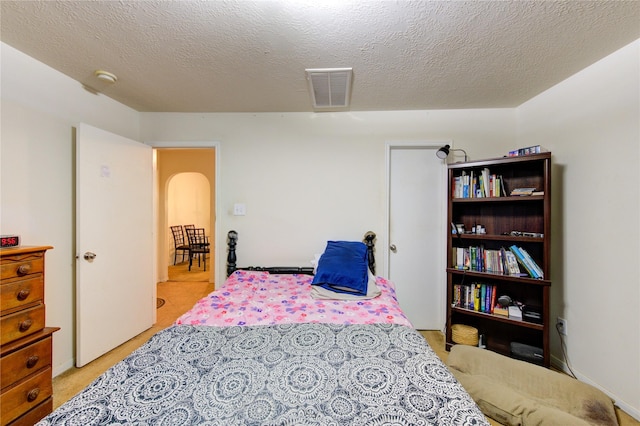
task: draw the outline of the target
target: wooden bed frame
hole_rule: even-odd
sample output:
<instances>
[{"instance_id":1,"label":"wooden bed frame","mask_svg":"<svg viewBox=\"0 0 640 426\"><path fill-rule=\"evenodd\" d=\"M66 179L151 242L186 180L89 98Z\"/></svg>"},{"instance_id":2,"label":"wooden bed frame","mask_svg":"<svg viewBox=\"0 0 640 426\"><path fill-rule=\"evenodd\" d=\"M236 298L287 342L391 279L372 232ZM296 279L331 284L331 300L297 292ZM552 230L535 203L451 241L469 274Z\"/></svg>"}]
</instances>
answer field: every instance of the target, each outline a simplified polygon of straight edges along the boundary
<instances>
[{"instance_id":1,"label":"wooden bed frame","mask_svg":"<svg viewBox=\"0 0 640 426\"><path fill-rule=\"evenodd\" d=\"M231 230L228 233L227 245L228 243L227 266L227 277L237 270L264 271L276 274L301 274L314 275L314 267L263 267L257 266L237 267L236 247L238 238L238 234L235 230ZM369 231L365 233L363 240L367 248L367 258L370 271L375 275L375 258L374 254L376 233Z\"/></svg>"}]
</instances>

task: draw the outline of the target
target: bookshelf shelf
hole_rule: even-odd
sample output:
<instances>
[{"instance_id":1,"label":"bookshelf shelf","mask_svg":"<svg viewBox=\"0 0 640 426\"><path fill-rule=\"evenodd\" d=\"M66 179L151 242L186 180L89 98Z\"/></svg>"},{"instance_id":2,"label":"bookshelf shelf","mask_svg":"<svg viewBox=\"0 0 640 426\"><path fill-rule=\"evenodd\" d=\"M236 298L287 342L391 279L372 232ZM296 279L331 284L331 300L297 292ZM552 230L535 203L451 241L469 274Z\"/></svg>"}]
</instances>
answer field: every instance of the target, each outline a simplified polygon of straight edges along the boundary
<instances>
[{"instance_id":1,"label":"bookshelf shelf","mask_svg":"<svg viewBox=\"0 0 640 426\"><path fill-rule=\"evenodd\" d=\"M518 242L544 243L544 238L504 235L475 234L461 234L458 238L469 240L491 240L509 242L513 243Z\"/></svg>"},{"instance_id":2,"label":"bookshelf shelf","mask_svg":"<svg viewBox=\"0 0 640 426\"><path fill-rule=\"evenodd\" d=\"M503 196L501 197L494 197L472 198L453 198L452 203L493 203L528 202L540 201L544 199L544 196Z\"/></svg>"},{"instance_id":3,"label":"bookshelf shelf","mask_svg":"<svg viewBox=\"0 0 640 426\"><path fill-rule=\"evenodd\" d=\"M551 280L540 279L536 279L528 277L523 277L508 275L477 271L461 270L454 268L447 268L447 272L448 274L464 276L474 279L474 281L480 280L510 282L523 284L537 286L551 286Z\"/></svg>"},{"instance_id":4,"label":"bookshelf shelf","mask_svg":"<svg viewBox=\"0 0 640 426\"><path fill-rule=\"evenodd\" d=\"M446 346L449 350L454 344L451 325L464 324L475 327L484 337L487 348L509 356L511 343L521 343L541 349L543 356L542 364L548 367L550 363L549 333L550 329L549 309L550 281L550 229L551 152L518 157L507 157L452 164L448 166L449 197L448 201L447 276L447 309ZM514 301L540 313L541 323L493 314L492 309L498 296L507 295ZM476 289L485 288L487 296L482 305L484 310L468 309L469 297L473 299ZM527 276L509 275L507 260L515 252L521 252L523 263L517 262L515 268ZM539 195L509 196L515 188L527 188ZM459 293L462 287L467 294L466 304L460 305ZM460 226L464 227L465 233L453 232Z\"/></svg>"},{"instance_id":5,"label":"bookshelf shelf","mask_svg":"<svg viewBox=\"0 0 640 426\"><path fill-rule=\"evenodd\" d=\"M506 323L518 327L522 327L542 331L544 327L543 325L525 321L521 320L511 319L507 317L475 311L468 309L456 307L452 307L451 309L456 312L462 315L466 315L475 316L483 318L488 318L493 321L497 321Z\"/></svg>"}]
</instances>

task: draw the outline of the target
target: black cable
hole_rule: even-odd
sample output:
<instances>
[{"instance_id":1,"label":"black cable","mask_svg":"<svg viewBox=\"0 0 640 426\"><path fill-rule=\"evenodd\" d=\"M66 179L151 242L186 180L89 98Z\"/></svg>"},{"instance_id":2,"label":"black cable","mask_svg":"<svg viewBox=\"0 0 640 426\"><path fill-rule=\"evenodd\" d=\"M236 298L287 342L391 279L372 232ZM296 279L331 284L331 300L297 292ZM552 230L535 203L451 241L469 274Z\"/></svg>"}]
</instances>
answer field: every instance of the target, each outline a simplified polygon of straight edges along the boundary
<instances>
[{"instance_id":1,"label":"black cable","mask_svg":"<svg viewBox=\"0 0 640 426\"><path fill-rule=\"evenodd\" d=\"M561 349L565 364L569 371L571 375L574 379L578 379L577 378L570 366L568 358L566 352L566 347L563 335L560 330L560 327L558 323L556 323L556 329L560 338L561 348Z\"/></svg>"}]
</instances>

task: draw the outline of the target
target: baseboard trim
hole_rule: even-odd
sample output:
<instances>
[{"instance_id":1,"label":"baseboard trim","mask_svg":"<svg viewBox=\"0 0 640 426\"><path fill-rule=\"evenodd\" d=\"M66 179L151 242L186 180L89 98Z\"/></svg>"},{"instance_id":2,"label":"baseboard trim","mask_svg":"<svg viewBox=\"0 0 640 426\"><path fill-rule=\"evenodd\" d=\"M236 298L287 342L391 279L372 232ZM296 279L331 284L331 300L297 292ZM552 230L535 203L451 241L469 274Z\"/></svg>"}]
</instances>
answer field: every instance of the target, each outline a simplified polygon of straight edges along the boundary
<instances>
[{"instance_id":1,"label":"baseboard trim","mask_svg":"<svg viewBox=\"0 0 640 426\"><path fill-rule=\"evenodd\" d=\"M74 359L71 359L66 362L60 365L56 366L52 369L52 377L55 377L65 372L71 368L74 367Z\"/></svg>"},{"instance_id":2,"label":"baseboard trim","mask_svg":"<svg viewBox=\"0 0 640 426\"><path fill-rule=\"evenodd\" d=\"M630 405L610 391L600 386L596 383L590 380L589 378L573 368L569 369L566 363L562 360L552 355L551 358L551 366L567 374L572 375L571 370L576 377L580 381L595 387L603 392L613 400L615 406L616 406L632 417L639 421L640 421L640 407L634 407Z\"/></svg>"}]
</instances>

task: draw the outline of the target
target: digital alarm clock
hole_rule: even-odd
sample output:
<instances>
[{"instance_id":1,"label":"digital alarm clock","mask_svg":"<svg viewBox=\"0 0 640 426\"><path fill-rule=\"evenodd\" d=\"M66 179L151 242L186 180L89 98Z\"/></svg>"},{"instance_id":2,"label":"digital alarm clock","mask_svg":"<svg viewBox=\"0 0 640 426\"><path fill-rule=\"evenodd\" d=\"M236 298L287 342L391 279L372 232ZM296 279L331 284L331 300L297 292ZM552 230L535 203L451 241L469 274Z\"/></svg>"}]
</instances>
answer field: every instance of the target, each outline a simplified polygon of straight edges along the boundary
<instances>
[{"instance_id":1,"label":"digital alarm clock","mask_svg":"<svg viewBox=\"0 0 640 426\"><path fill-rule=\"evenodd\" d=\"M20 237L17 235L1 235L0 237L1 243L0 247L3 248L18 247L20 244Z\"/></svg>"}]
</instances>

